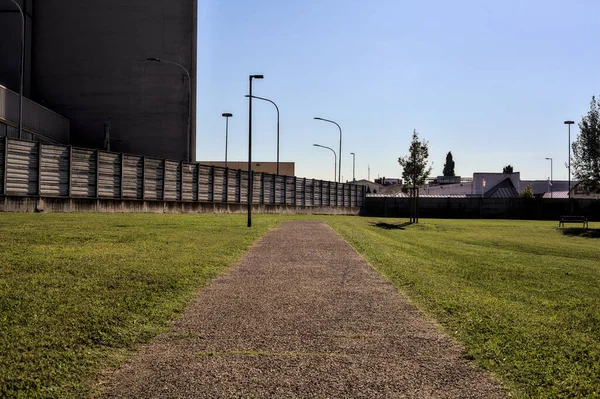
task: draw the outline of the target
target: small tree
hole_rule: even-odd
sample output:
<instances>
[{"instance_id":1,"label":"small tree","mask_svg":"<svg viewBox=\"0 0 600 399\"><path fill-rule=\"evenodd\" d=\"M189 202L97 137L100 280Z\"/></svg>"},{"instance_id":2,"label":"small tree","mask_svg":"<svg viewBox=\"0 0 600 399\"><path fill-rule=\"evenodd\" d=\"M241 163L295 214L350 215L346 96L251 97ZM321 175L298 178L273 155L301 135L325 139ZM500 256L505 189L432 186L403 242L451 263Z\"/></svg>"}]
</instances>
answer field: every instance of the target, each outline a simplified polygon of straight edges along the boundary
<instances>
[{"instance_id":1,"label":"small tree","mask_svg":"<svg viewBox=\"0 0 600 399\"><path fill-rule=\"evenodd\" d=\"M520 198L533 198L535 197L533 191L531 187L531 185L527 185L522 191L520 194Z\"/></svg>"},{"instance_id":2,"label":"small tree","mask_svg":"<svg viewBox=\"0 0 600 399\"><path fill-rule=\"evenodd\" d=\"M510 165L505 166L503 169L503 173L506 174L512 174L513 172L513 166L509 164Z\"/></svg>"},{"instance_id":3,"label":"small tree","mask_svg":"<svg viewBox=\"0 0 600 399\"><path fill-rule=\"evenodd\" d=\"M600 190L600 100L596 100L593 95L590 105L590 109L587 115L583 116L579 126L580 132L575 142L572 143L573 156L572 163L574 167L574 175L576 179L580 181L583 189L588 192Z\"/></svg>"},{"instance_id":4,"label":"small tree","mask_svg":"<svg viewBox=\"0 0 600 399\"><path fill-rule=\"evenodd\" d=\"M446 162L444 165L443 172L443 176L450 177L456 176L455 175L455 162L453 161L453 157L451 152L448 152L446 156Z\"/></svg>"},{"instance_id":5,"label":"small tree","mask_svg":"<svg viewBox=\"0 0 600 399\"><path fill-rule=\"evenodd\" d=\"M427 162L429 156L428 147L428 142L419 140L418 134L415 129L413 132L412 139L409 149L409 154L398 159L399 164L403 167L402 176L407 185L411 185L414 187L423 184L431 172L431 167L428 167Z\"/></svg>"}]
</instances>

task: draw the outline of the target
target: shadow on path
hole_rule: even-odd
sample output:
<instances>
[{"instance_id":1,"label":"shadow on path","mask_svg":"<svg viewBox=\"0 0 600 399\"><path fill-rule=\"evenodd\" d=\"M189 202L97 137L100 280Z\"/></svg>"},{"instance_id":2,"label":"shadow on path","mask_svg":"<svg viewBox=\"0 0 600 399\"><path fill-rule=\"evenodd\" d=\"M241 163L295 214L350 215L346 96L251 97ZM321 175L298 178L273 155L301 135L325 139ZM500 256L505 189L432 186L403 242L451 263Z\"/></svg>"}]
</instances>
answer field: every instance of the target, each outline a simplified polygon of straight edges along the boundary
<instances>
[{"instance_id":1,"label":"shadow on path","mask_svg":"<svg viewBox=\"0 0 600 399\"><path fill-rule=\"evenodd\" d=\"M561 230L562 234L568 236L576 236L588 238L600 238L600 229L580 228L565 228Z\"/></svg>"},{"instance_id":2,"label":"shadow on path","mask_svg":"<svg viewBox=\"0 0 600 399\"><path fill-rule=\"evenodd\" d=\"M378 223L371 223L373 226L388 230L405 230L405 227L412 224L413 223L407 222L406 222L398 224L395 224L380 222Z\"/></svg>"}]
</instances>

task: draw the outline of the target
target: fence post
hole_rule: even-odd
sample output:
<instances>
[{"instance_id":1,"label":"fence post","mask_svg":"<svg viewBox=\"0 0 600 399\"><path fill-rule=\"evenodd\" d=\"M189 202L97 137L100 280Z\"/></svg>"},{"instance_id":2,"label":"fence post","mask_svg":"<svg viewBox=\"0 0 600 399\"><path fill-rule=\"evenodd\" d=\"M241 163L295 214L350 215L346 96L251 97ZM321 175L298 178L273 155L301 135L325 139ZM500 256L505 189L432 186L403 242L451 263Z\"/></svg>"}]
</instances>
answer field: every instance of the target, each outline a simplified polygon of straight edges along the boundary
<instances>
[{"instance_id":1,"label":"fence post","mask_svg":"<svg viewBox=\"0 0 600 399\"><path fill-rule=\"evenodd\" d=\"M272 200L271 202L274 206L276 203L276 176L278 175L273 174L272 177Z\"/></svg>"},{"instance_id":2,"label":"fence post","mask_svg":"<svg viewBox=\"0 0 600 399\"><path fill-rule=\"evenodd\" d=\"M3 163L3 194L6 195L7 191L7 171L8 159L7 161L8 155L8 136L4 136L4 146L3 150L4 154Z\"/></svg>"},{"instance_id":3,"label":"fence post","mask_svg":"<svg viewBox=\"0 0 600 399\"><path fill-rule=\"evenodd\" d=\"M264 205L264 183L265 179L264 177L264 173L265 172L261 173L261 179L260 177L261 185L261 191L260 200L260 204Z\"/></svg>"},{"instance_id":4,"label":"fence post","mask_svg":"<svg viewBox=\"0 0 600 399\"><path fill-rule=\"evenodd\" d=\"M224 181L224 193L225 201L227 204L228 200L228 191L229 173L229 168L227 167L225 168Z\"/></svg>"},{"instance_id":5,"label":"fence post","mask_svg":"<svg viewBox=\"0 0 600 399\"><path fill-rule=\"evenodd\" d=\"M211 166L210 173L210 182L211 186L210 199L211 202L214 202L214 198L215 182L214 175L215 177L215 167L213 166Z\"/></svg>"},{"instance_id":6,"label":"fence post","mask_svg":"<svg viewBox=\"0 0 600 399\"><path fill-rule=\"evenodd\" d=\"M198 163L196 163L196 176L197 180L196 185L196 201L199 202L200 202L200 164Z\"/></svg>"},{"instance_id":7,"label":"fence post","mask_svg":"<svg viewBox=\"0 0 600 399\"><path fill-rule=\"evenodd\" d=\"M302 197L302 206L306 206L307 200L306 180L306 178L303 178L303 182Z\"/></svg>"},{"instance_id":8,"label":"fence post","mask_svg":"<svg viewBox=\"0 0 600 399\"><path fill-rule=\"evenodd\" d=\"M163 160L163 178L162 197L162 201L165 201L166 199L166 189L167 169L167 160L165 157Z\"/></svg>"},{"instance_id":9,"label":"fence post","mask_svg":"<svg viewBox=\"0 0 600 399\"><path fill-rule=\"evenodd\" d=\"M183 191L184 193L183 186L183 172L184 174L183 165L183 161L180 161L179 167L180 171L179 181L180 185L179 194L179 200L182 201L183 201Z\"/></svg>"},{"instance_id":10,"label":"fence post","mask_svg":"<svg viewBox=\"0 0 600 399\"><path fill-rule=\"evenodd\" d=\"M100 156L100 152L97 148L96 150L96 198L99 198L100 196L99 187L100 189L100 184L99 180L100 176L100 159L99 154Z\"/></svg>"},{"instance_id":11,"label":"fence post","mask_svg":"<svg viewBox=\"0 0 600 399\"><path fill-rule=\"evenodd\" d=\"M335 205L337 208L339 200L338 195L338 182L335 182Z\"/></svg>"},{"instance_id":12,"label":"fence post","mask_svg":"<svg viewBox=\"0 0 600 399\"><path fill-rule=\"evenodd\" d=\"M315 195L315 180L313 177L312 181L311 196L311 206L313 206L315 205L314 201Z\"/></svg>"},{"instance_id":13,"label":"fence post","mask_svg":"<svg viewBox=\"0 0 600 399\"><path fill-rule=\"evenodd\" d=\"M321 180L319 180L319 183L320 199L319 203L320 202L319 206L323 207L323 181Z\"/></svg>"},{"instance_id":14,"label":"fence post","mask_svg":"<svg viewBox=\"0 0 600 399\"><path fill-rule=\"evenodd\" d=\"M241 169L238 169L236 177L236 184L238 191L238 193L236 201L239 204L241 204L242 188L242 182ZM247 188L249 191L249 184L248 182L248 188Z\"/></svg>"},{"instance_id":15,"label":"fence post","mask_svg":"<svg viewBox=\"0 0 600 399\"><path fill-rule=\"evenodd\" d=\"M39 141L37 142L38 146L38 169L37 190L37 195L40 196L42 195L41 190L42 184L41 179L42 181L42 143Z\"/></svg>"},{"instance_id":16,"label":"fence post","mask_svg":"<svg viewBox=\"0 0 600 399\"><path fill-rule=\"evenodd\" d=\"M296 206L297 206L297 178L295 175L293 178L293 205Z\"/></svg>"},{"instance_id":17,"label":"fence post","mask_svg":"<svg viewBox=\"0 0 600 399\"><path fill-rule=\"evenodd\" d=\"M145 185L146 175L146 156L142 156L142 192L141 199L144 200L145 200L145 189L146 183Z\"/></svg>"},{"instance_id":18,"label":"fence post","mask_svg":"<svg viewBox=\"0 0 600 399\"><path fill-rule=\"evenodd\" d=\"M285 174L283 177L283 205L286 205L287 201L287 177Z\"/></svg>"},{"instance_id":19,"label":"fence post","mask_svg":"<svg viewBox=\"0 0 600 399\"><path fill-rule=\"evenodd\" d=\"M72 145L69 145L68 148L69 149L68 154L68 197L70 198L72 195L72 174L73 156L73 152Z\"/></svg>"},{"instance_id":20,"label":"fence post","mask_svg":"<svg viewBox=\"0 0 600 399\"><path fill-rule=\"evenodd\" d=\"M120 193L119 198L122 199L123 199L124 193L124 154L122 153L120 153Z\"/></svg>"}]
</instances>

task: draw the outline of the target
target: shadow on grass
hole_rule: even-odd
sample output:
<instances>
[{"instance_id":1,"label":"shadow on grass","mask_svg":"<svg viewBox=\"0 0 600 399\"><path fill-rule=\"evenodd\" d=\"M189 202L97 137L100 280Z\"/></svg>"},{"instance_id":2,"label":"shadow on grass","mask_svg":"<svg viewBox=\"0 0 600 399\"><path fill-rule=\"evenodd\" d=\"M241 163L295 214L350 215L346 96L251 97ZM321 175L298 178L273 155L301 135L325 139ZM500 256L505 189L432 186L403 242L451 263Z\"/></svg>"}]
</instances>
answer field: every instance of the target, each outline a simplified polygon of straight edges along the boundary
<instances>
[{"instance_id":1,"label":"shadow on grass","mask_svg":"<svg viewBox=\"0 0 600 399\"><path fill-rule=\"evenodd\" d=\"M590 238L600 238L600 229L593 229L587 228L589 229L581 228L565 228L561 230L563 235L572 236L576 236Z\"/></svg>"},{"instance_id":2,"label":"shadow on grass","mask_svg":"<svg viewBox=\"0 0 600 399\"><path fill-rule=\"evenodd\" d=\"M405 230L405 227L413 223L407 222L406 222L398 224L393 224L381 222L379 223L371 223L373 226L388 230Z\"/></svg>"}]
</instances>

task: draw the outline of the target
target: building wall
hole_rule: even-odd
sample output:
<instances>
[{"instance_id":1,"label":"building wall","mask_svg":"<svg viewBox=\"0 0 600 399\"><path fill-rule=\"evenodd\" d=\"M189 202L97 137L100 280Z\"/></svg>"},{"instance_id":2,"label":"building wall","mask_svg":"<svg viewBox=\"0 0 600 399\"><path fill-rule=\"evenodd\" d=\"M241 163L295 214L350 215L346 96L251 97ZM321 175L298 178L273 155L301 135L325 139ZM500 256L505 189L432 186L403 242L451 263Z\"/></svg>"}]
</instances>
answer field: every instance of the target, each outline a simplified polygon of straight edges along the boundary
<instances>
[{"instance_id":1,"label":"building wall","mask_svg":"<svg viewBox=\"0 0 600 399\"><path fill-rule=\"evenodd\" d=\"M21 16L18 10L11 1L3 0L0 3L0 85L18 93L20 86L21 41L22 23ZM25 17L25 60L24 83L24 95L29 97L31 85L31 54L32 32L32 20L34 0L17 0L23 10Z\"/></svg>"},{"instance_id":2,"label":"building wall","mask_svg":"<svg viewBox=\"0 0 600 399\"><path fill-rule=\"evenodd\" d=\"M276 174L277 170L277 162L252 162L252 170L256 172L263 173ZM290 176L295 176L295 162L279 162L279 175ZM226 166L232 169L237 169L248 170L248 162L229 161ZM200 164L214 166L225 167L225 162L219 161L199 161Z\"/></svg>"},{"instance_id":3,"label":"building wall","mask_svg":"<svg viewBox=\"0 0 600 399\"><path fill-rule=\"evenodd\" d=\"M62 0L39 0L34 3L35 24L33 28L33 65L32 72L34 100L71 120L71 141L73 145L95 148L105 148L104 139L105 122L111 121L111 150L116 151L185 161L188 147L187 123L188 117L188 82L184 71L175 65L146 61L150 56L172 61L186 66L192 75L192 135L190 139L191 157L195 161L195 93L197 0L88 0L84 1Z\"/></svg>"}]
</instances>

